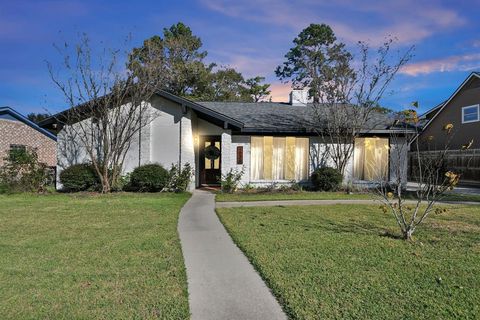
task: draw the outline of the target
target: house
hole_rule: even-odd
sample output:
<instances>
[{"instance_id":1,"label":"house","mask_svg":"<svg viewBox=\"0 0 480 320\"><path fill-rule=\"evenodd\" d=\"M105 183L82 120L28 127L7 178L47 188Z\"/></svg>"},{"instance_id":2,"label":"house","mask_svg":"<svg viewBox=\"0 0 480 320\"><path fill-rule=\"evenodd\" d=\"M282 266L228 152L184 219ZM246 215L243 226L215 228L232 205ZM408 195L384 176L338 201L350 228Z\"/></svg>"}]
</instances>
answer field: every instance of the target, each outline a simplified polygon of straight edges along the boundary
<instances>
[{"instance_id":1,"label":"house","mask_svg":"<svg viewBox=\"0 0 480 320\"><path fill-rule=\"evenodd\" d=\"M422 150L442 150L448 139L450 139L449 143L450 149L459 150L467 143L473 139L472 149L480 149L480 143L480 73L472 72L447 100L426 112L424 115L426 122L420 135L419 140ZM444 126L447 124L453 124L452 137L447 137L444 133Z\"/></svg>"},{"instance_id":2,"label":"house","mask_svg":"<svg viewBox=\"0 0 480 320\"><path fill-rule=\"evenodd\" d=\"M39 161L50 167L54 167L57 165L56 152L56 136L47 130L41 127L16 111L9 107L0 107L0 166L4 165L4 159L8 157L11 151L16 150L20 150L31 149L36 151Z\"/></svg>"},{"instance_id":3,"label":"house","mask_svg":"<svg viewBox=\"0 0 480 320\"><path fill-rule=\"evenodd\" d=\"M147 163L159 163L167 168L174 164L191 164L194 168L195 174L191 188L218 185L221 177L231 170L244 171L241 183L259 186L296 182L306 183L313 169L326 164L323 159L325 142L308 125L312 117L312 107L308 102L303 100L304 95L293 92L290 103L261 102L257 103L227 102L196 102L170 94L164 91L158 91L149 101L151 109L161 111L159 116L141 130L141 134L133 141L124 164L124 171L129 172L139 165ZM375 123L356 141L354 154L345 173L345 181L364 181L393 179L400 166L406 182L407 139L396 140L394 145L390 139L392 121L385 114L372 117ZM41 122L42 127L52 128L57 124L58 115ZM58 173L66 166L73 163L66 163L59 150L59 164ZM58 134L59 146L67 139L60 125ZM77 158L73 162L82 162L89 159ZM400 154L400 158L393 154Z\"/></svg>"},{"instance_id":4,"label":"house","mask_svg":"<svg viewBox=\"0 0 480 320\"><path fill-rule=\"evenodd\" d=\"M418 137L418 143L419 149L423 152L438 152L444 150L446 145L448 145L448 154L447 166L451 169L462 173L462 181L469 183L480 182L480 73L474 72L469 75L451 95L448 99L426 112L423 116L425 123L421 132ZM451 133L447 135L444 127L448 124L453 125ZM468 146L469 150L464 150Z\"/></svg>"}]
</instances>

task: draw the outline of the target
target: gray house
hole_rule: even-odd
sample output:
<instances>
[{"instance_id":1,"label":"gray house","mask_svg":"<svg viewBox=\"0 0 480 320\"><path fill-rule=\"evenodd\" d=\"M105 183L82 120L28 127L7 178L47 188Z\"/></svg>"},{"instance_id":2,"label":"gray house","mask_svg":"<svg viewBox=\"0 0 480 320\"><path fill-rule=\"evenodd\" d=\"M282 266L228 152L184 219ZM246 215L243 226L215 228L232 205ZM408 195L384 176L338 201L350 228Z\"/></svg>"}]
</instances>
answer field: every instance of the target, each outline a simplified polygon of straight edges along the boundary
<instances>
[{"instance_id":1,"label":"gray house","mask_svg":"<svg viewBox=\"0 0 480 320\"><path fill-rule=\"evenodd\" d=\"M261 102L257 103L223 102L194 102L160 90L149 102L151 108L161 114L142 130L141 135L131 145L123 170L129 172L139 165L149 163L159 163L168 168L173 164L191 164L196 172L191 188L218 185L221 176L232 170L244 171L241 183L262 186L274 183L287 184L293 181L307 182L311 173L316 167L329 164L323 160L325 144L308 124L311 120L312 107L299 92L292 92L290 103ZM385 115L377 115L374 123L355 143L355 151L344 176L345 182L363 182L393 179L400 171L406 182L407 162L407 144L405 139L390 140L392 121ZM68 163L62 156L62 150L58 150L58 174ZM65 140L64 130L60 130L58 134L59 148L71 142ZM42 126L47 128L55 125L55 116L43 122ZM74 162L85 161L80 154Z\"/></svg>"}]
</instances>

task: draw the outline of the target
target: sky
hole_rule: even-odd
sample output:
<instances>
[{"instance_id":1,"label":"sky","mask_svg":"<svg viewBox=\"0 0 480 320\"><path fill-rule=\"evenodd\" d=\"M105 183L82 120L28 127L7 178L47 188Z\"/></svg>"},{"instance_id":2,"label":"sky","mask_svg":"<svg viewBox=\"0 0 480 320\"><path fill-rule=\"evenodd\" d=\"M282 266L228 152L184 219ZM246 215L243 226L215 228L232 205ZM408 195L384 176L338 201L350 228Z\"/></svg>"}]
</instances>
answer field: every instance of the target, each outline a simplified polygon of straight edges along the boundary
<instances>
[{"instance_id":1,"label":"sky","mask_svg":"<svg viewBox=\"0 0 480 320\"><path fill-rule=\"evenodd\" d=\"M80 33L88 34L94 47L116 48L122 46L126 37L132 35L131 46L140 46L144 39L162 33L162 29L180 21L188 25L202 40L204 50L208 51L207 61L235 68L247 77L264 76L271 85L273 101L287 101L291 88L276 78L274 71L277 65L281 64L296 35L311 23L325 23L331 26L338 39L353 49L358 41L367 41L374 47L380 45L388 35L398 38L394 49L402 52L415 45L414 57L399 73L381 104L394 109L407 108L413 100L419 102L421 112L431 108L449 97L470 72L480 70L480 0L435 1L431 0L299 0L238 0L144 1L140 0L92 1L44 1L0 0L0 106L9 106L24 114L32 112L55 112L66 108L67 104L49 77L46 61L57 63L62 59L53 44L76 43Z\"/></svg>"}]
</instances>

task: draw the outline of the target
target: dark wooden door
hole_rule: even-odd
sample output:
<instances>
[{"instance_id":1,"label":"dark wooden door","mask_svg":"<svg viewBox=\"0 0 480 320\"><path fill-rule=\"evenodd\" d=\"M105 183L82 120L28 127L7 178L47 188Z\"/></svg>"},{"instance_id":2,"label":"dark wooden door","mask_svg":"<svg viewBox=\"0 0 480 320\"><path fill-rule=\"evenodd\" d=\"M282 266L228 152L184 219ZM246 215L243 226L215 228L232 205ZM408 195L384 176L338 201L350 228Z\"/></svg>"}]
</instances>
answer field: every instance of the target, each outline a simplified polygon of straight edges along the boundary
<instances>
[{"instance_id":1,"label":"dark wooden door","mask_svg":"<svg viewBox=\"0 0 480 320\"><path fill-rule=\"evenodd\" d=\"M200 140L200 151L199 155L200 157L200 185L219 185L221 177L221 136L202 136Z\"/></svg>"}]
</instances>

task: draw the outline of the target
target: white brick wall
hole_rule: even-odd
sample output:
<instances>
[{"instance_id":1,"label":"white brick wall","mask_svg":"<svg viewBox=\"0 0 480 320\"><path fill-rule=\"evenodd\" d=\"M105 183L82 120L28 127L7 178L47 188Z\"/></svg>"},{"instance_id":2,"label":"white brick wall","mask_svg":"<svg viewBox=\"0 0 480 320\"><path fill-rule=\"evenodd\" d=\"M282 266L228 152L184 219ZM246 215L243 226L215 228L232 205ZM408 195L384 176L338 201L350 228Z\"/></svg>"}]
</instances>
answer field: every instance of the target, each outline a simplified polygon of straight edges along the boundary
<instances>
[{"instance_id":1,"label":"white brick wall","mask_svg":"<svg viewBox=\"0 0 480 320\"><path fill-rule=\"evenodd\" d=\"M230 166L227 172L232 168L238 172L240 172L243 167L244 173L241 180L241 185L245 185L249 183L250 179L250 136L231 136L230 159ZM236 152L238 146L243 146L243 165L237 165Z\"/></svg>"},{"instance_id":2,"label":"white brick wall","mask_svg":"<svg viewBox=\"0 0 480 320\"><path fill-rule=\"evenodd\" d=\"M186 163L190 164L194 172L196 172L195 150L194 143L194 138L192 124L192 113L190 109L185 116L180 120L181 129L181 166L183 167ZM189 188L190 191L194 190L196 185L196 177L194 173Z\"/></svg>"}]
</instances>

